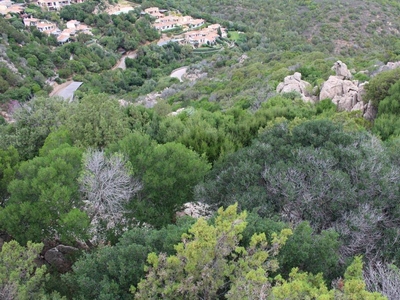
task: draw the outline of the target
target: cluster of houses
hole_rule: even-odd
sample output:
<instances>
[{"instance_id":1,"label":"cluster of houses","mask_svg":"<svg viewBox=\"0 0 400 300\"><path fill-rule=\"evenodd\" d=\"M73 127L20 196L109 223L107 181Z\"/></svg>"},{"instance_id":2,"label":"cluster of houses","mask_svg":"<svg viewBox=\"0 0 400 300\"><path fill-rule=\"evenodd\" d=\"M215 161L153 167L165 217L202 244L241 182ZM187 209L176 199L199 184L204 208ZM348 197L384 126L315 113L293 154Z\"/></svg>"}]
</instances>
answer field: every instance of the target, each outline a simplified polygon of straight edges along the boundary
<instances>
[{"instance_id":1,"label":"cluster of houses","mask_svg":"<svg viewBox=\"0 0 400 300\"><path fill-rule=\"evenodd\" d=\"M157 7L152 7L144 10L144 13L148 14L155 18L154 28L161 31L168 30L172 29L176 27L181 27L184 29L195 28L200 27L205 24L205 20L201 19L195 19L190 16L174 16L172 15L168 16L164 14L167 10L161 10Z\"/></svg>"},{"instance_id":2,"label":"cluster of houses","mask_svg":"<svg viewBox=\"0 0 400 300\"><path fill-rule=\"evenodd\" d=\"M83 0L37 0L33 1L29 1L41 7L46 10L51 11L57 11L61 10L62 7L67 6L73 4L82 3L85 1ZM8 0L4 0L0 1L0 14L3 15L7 15L11 13L18 14L22 14L24 11L25 7L25 3L13 3L12 1Z\"/></svg>"},{"instance_id":3,"label":"cluster of houses","mask_svg":"<svg viewBox=\"0 0 400 300\"><path fill-rule=\"evenodd\" d=\"M85 1L83 0L38 0L37 3L37 5L50 11L57 11L61 10L62 7L67 6L73 4L82 3Z\"/></svg>"},{"instance_id":4,"label":"cluster of houses","mask_svg":"<svg viewBox=\"0 0 400 300\"><path fill-rule=\"evenodd\" d=\"M14 3L11 1L6 1L8 0L4 1L0 1L0 15L6 16L10 14L21 14L23 13L25 8L25 4L21 3Z\"/></svg>"},{"instance_id":5,"label":"cluster of houses","mask_svg":"<svg viewBox=\"0 0 400 300\"><path fill-rule=\"evenodd\" d=\"M29 17L31 18L24 18L23 21L25 26L28 27L32 26L37 28L39 31L44 33L48 35L53 35L57 37L57 42L61 45L69 41L71 37L79 33L83 33L87 34L92 35L91 28L84 24L80 22L75 20L71 20L66 23L67 28L61 31L55 23L50 22L46 20L40 20L35 18Z\"/></svg>"},{"instance_id":6,"label":"cluster of houses","mask_svg":"<svg viewBox=\"0 0 400 300\"><path fill-rule=\"evenodd\" d=\"M226 38L227 34L225 30L218 24L212 24L205 28L200 30L195 30L189 31L184 33L184 39L186 43L193 45L211 44L215 44L216 43L216 39L220 37Z\"/></svg>"},{"instance_id":7,"label":"cluster of houses","mask_svg":"<svg viewBox=\"0 0 400 300\"><path fill-rule=\"evenodd\" d=\"M23 22L26 27L36 27L39 31L44 33L48 35L53 35L57 38L58 44L62 45L63 44L70 41L70 38L74 36L79 33L83 33L87 34L92 35L91 28L84 24L78 21L74 20L68 21L66 24L67 29L60 30L55 23L45 20L40 20L36 18L30 17L24 13L25 9L25 4L15 3L9 0L0 1L0 14L4 15L7 17L11 17L10 14L18 14L22 19L23 17ZM52 2L38 0L37 3L40 6L44 7L49 10L60 10L63 6L77 3L81 3L85 0L52 0Z\"/></svg>"},{"instance_id":8,"label":"cluster of houses","mask_svg":"<svg viewBox=\"0 0 400 300\"><path fill-rule=\"evenodd\" d=\"M173 29L178 27L185 31L183 39L177 39L179 42L189 44L196 46L204 44L215 44L217 38L221 36L222 38L227 36L226 30L218 24L213 24L205 28L199 29L201 27L205 24L205 20L201 19L196 19L190 16L169 15L165 15L166 10L161 10L157 7L151 7L144 10L144 13L150 15L155 18L154 28L160 31L164 31Z\"/></svg>"}]
</instances>

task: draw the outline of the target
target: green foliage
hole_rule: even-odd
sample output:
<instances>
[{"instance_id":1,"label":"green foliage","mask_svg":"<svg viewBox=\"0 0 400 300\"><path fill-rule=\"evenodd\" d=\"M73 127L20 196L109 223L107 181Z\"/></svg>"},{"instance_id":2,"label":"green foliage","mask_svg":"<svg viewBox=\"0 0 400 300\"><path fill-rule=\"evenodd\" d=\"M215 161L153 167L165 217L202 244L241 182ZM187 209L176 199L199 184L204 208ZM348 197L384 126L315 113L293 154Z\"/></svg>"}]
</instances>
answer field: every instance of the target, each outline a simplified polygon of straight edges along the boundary
<instances>
[{"instance_id":1,"label":"green foliage","mask_svg":"<svg viewBox=\"0 0 400 300\"><path fill-rule=\"evenodd\" d=\"M376 292L368 292L362 276L362 262L360 257L356 257L351 265L347 269L343 280L339 279L336 288L329 291L322 278L321 274L315 275L304 273L300 273L296 268L291 271L289 280L287 281L278 276L277 278L278 284L272 288L272 295L271 299L317 299L322 300L345 299L383 300L388 298Z\"/></svg>"},{"instance_id":2,"label":"green foliage","mask_svg":"<svg viewBox=\"0 0 400 300\"><path fill-rule=\"evenodd\" d=\"M68 241L85 230L74 232L77 227L76 222L81 222L79 226L83 226L88 222L79 214L72 214L71 210L80 206L78 188L76 181L79 175L82 150L64 144L42 156L36 157L32 160L23 162L18 169L18 176L9 184L8 189L11 195L4 208L0 210L0 226L22 244L32 241L39 242L46 238L53 238L57 235ZM73 226L70 229L67 225ZM85 238L85 235L79 237Z\"/></svg>"},{"instance_id":3,"label":"green foliage","mask_svg":"<svg viewBox=\"0 0 400 300\"><path fill-rule=\"evenodd\" d=\"M70 108L70 114L65 124L68 129L71 138L77 146L102 148L113 142L117 141L123 137L129 132L128 127L128 120L122 109L117 101L104 94L98 95L88 95L83 98L76 104Z\"/></svg>"},{"instance_id":4,"label":"green foliage","mask_svg":"<svg viewBox=\"0 0 400 300\"><path fill-rule=\"evenodd\" d=\"M63 113L67 108L68 104L67 102L60 98L37 97L25 104L16 111L13 116L16 122L1 128L0 130L4 130L3 138L0 142L0 145L4 148L11 146L17 149L17 150L22 160L30 159L37 155L45 140L52 130L56 129L64 120Z\"/></svg>"},{"instance_id":5,"label":"green foliage","mask_svg":"<svg viewBox=\"0 0 400 300\"><path fill-rule=\"evenodd\" d=\"M386 216L393 220L397 218L398 206L393 203L399 192L390 174L399 174L399 169L391 163L382 144L374 137L362 132L346 131L340 126L326 120L315 120L295 123L293 129L286 123L278 124L267 129L250 147L239 150L214 166L204 182L196 187L196 200L201 200L215 206L228 205L237 200L241 209L255 210L262 216L274 217L295 224L307 220L318 234L323 230L335 227L337 223L348 222L341 219L352 211L356 216L360 208L367 204L378 212L390 207L391 214ZM372 227L380 232L374 245L377 251L386 235L377 223ZM336 248L332 235L327 232L326 241L327 247ZM364 244L356 251L361 251L368 245ZM379 169L372 167L379 162ZM345 242L350 243L351 238Z\"/></svg>"},{"instance_id":6,"label":"green foliage","mask_svg":"<svg viewBox=\"0 0 400 300\"><path fill-rule=\"evenodd\" d=\"M167 142L176 141L181 143L200 154L205 154L211 163L222 156L234 150L235 146L231 141L239 138L230 134L231 128L235 126L233 123L233 118L227 115L224 115L218 112L213 113L202 110L196 111L191 115L189 108L178 117L174 116L170 116L166 118L160 123L157 138L160 142Z\"/></svg>"},{"instance_id":7,"label":"green foliage","mask_svg":"<svg viewBox=\"0 0 400 300\"><path fill-rule=\"evenodd\" d=\"M366 87L366 93L365 97L367 101L372 101L373 106L378 107L381 101L386 98L389 94L390 89L393 84L400 80L400 70L397 68L392 70L383 72L379 74L372 78Z\"/></svg>"},{"instance_id":8,"label":"green foliage","mask_svg":"<svg viewBox=\"0 0 400 300\"><path fill-rule=\"evenodd\" d=\"M19 157L18 153L15 148L11 147L4 150L0 149L0 207L4 207L6 201L10 196L7 190L8 185L15 177L15 176L19 161Z\"/></svg>"},{"instance_id":9,"label":"green foliage","mask_svg":"<svg viewBox=\"0 0 400 300\"><path fill-rule=\"evenodd\" d=\"M373 131L378 135L384 140L400 135L400 122L398 117L400 114L400 81L398 81L392 85L389 90L386 97L380 101L378 109L378 115L374 122Z\"/></svg>"},{"instance_id":10,"label":"green foliage","mask_svg":"<svg viewBox=\"0 0 400 300\"><path fill-rule=\"evenodd\" d=\"M279 253L278 259L280 267L279 272L282 276L286 277L293 268L296 267L302 271L314 274L322 273L324 278L329 282L335 279L340 275L339 256L339 248L340 244L338 240L339 234L332 230L323 230L320 234L316 234L310 226L308 222L302 222L293 230L293 234Z\"/></svg>"},{"instance_id":11,"label":"green foliage","mask_svg":"<svg viewBox=\"0 0 400 300\"><path fill-rule=\"evenodd\" d=\"M325 99L318 102L315 107L316 108L316 112L317 114L326 115L331 115L335 112L337 111L337 106L330 100L332 99Z\"/></svg>"},{"instance_id":12,"label":"green foliage","mask_svg":"<svg viewBox=\"0 0 400 300\"><path fill-rule=\"evenodd\" d=\"M146 259L148 254L152 252L165 252L171 255L174 251L174 244L178 243L182 234L186 231L193 222L191 219L180 219L177 225L169 225L163 229L157 230L146 228L135 228L128 231L123 235L115 246L102 246L93 253L87 253L76 262L73 266L73 272L62 276L62 280L76 297L86 299L131 299L132 296L129 291L131 285L136 286L145 274L144 269Z\"/></svg>"},{"instance_id":13,"label":"green foliage","mask_svg":"<svg viewBox=\"0 0 400 300\"><path fill-rule=\"evenodd\" d=\"M6 299L19 299L23 300L32 299L44 299L45 295L44 292L43 285L47 278L45 264L40 267L36 266L36 261L43 247L43 244L36 244L29 242L26 247L20 246L17 241L12 241L3 245L0 254L0 295Z\"/></svg>"},{"instance_id":14,"label":"green foliage","mask_svg":"<svg viewBox=\"0 0 400 300\"><path fill-rule=\"evenodd\" d=\"M157 144L153 141L148 136L137 133L133 133L122 140L118 144L110 148L114 151L117 149L128 156L133 168L134 175L138 177L143 184L143 188L138 194L138 199L132 202L132 209L136 218L142 221L158 226L167 224L174 220L175 214L185 202L189 202L193 200L193 189L195 185L201 181L206 173L210 168L204 157L200 156L195 152L178 143Z\"/></svg>"},{"instance_id":15,"label":"green foliage","mask_svg":"<svg viewBox=\"0 0 400 300\"><path fill-rule=\"evenodd\" d=\"M237 214L237 205L233 205L224 210L220 208L214 225L209 225L204 219L199 219L189 230L189 234L182 234L182 242L175 246L176 255L171 255L150 253L147 260L149 264L147 277L139 283L135 297L137 299L168 298L180 299L189 298L216 299L220 294L229 299L244 299L244 297L259 297L261 293L265 293L268 289L269 285L267 277L268 272L276 270L277 264L274 258L291 233L289 229L283 230L279 235L275 233L269 245L264 234L254 234L247 249L238 245L241 238L241 234L246 227L246 213ZM136 291L133 287L131 291Z\"/></svg>"}]
</instances>

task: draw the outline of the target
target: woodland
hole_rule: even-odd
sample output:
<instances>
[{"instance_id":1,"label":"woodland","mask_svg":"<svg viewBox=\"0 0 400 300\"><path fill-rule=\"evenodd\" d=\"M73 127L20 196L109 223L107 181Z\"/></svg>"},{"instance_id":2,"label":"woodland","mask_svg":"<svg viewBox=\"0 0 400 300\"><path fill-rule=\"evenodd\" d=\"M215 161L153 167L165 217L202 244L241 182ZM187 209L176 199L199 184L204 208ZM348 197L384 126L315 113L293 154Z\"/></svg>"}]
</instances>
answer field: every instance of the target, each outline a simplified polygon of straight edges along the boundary
<instances>
[{"instance_id":1,"label":"woodland","mask_svg":"<svg viewBox=\"0 0 400 300\"><path fill-rule=\"evenodd\" d=\"M69 43L59 46L54 36L49 36L32 27L26 28L20 16L0 17L0 108L11 111L12 121L0 117L0 299L371 299L400 299L400 68L378 72L380 66L400 60L400 3L395 0L178 0L135 1L135 10L117 15L106 14L105 9L117 1L89 1L66 6L58 12L47 11L29 2L25 11L34 17L51 21L64 29L66 21L77 20L91 26L93 35L79 34ZM334 73L330 67L338 60L345 62L356 80L365 84L364 102L373 104L377 112L373 120L366 120L360 111L342 111L329 99L305 103L298 92L276 93L276 87L287 76L299 71L312 87L311 93L318 95L324 82ZM233 43L233 47L222 46L218 51L208 52L209 44L198 49L176 43L157 46L161 34L152 27L153 18L140 12L154 6L203 19L210 24L218 23L228 30L228 37L219 41ZM72 101L50 96L52 80L60 84L69 80L83 82ZM195 80L170 78L171 71L183 66ZM189 202L202 206L201 217L182 213ZM135 51L136 58L126 58L126 69L115 68L124 53ZM149 96L158 94L155 105L147 105Z\"/></svg>"}]
</instances>

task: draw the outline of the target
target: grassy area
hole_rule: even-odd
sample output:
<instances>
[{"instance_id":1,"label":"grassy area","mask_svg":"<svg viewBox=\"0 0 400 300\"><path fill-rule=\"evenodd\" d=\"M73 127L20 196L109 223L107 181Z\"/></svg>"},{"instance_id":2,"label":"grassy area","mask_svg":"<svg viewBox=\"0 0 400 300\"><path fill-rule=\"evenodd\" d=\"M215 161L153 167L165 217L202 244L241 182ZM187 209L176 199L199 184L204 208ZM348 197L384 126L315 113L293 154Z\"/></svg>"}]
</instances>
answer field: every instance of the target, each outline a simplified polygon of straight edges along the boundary
<instances>
[{"instance_id":1,"label":"grassy area","mask_svg":"<svg viewBox=\"0 0 400 300\"><path fill-rule=\"evenodd\" d=\"M204 54L213 53L217 52L221 50L221 48L199 48L192 51L194 52L192 53L197 54Z\"/></svg>"},{"instance_id":2,"label":"grassy area","mask_svg":"<svg viewBox=\"0 0 400 300\"><path fill-rule=\"evenodd\" d=\"M229 35L228 33L229 37L230 35L229 39L234 41L238 41L240 39L240 35L244 34L237 31L229 31Z\"/></svg>"},{"instance_id":3,"label":"grassy area","mask_svg":"<svg viewBox=\"0 0 400 300\"><path fill-rule=\"evenodd\" d=\"M125 0L119 0L118 2L118 6L119 4L122 8L123 7L129 6L136 7L140 6L140 4L135 3Z\"/></svg>"}]
</instances>

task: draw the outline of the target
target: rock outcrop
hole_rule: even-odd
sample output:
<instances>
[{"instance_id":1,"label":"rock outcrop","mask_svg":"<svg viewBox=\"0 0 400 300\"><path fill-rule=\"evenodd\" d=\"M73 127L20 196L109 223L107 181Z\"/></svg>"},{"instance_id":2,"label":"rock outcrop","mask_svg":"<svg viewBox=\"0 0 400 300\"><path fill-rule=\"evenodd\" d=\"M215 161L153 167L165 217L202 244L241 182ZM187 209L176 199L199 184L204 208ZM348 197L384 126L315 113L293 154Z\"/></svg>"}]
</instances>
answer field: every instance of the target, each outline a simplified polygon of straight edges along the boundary
<instances>
[{"instance_id":1,"label":"rock outcrop","mask_svg":"<svg viewBox=\"0 0 400 300\"><path fill-rule=\"evenodd\" d=\"M246 54L245 54L244 54L239 58L238 63L240 64L245 63L243 62L249 58Z\"/></svg>"},{"instance_id":2,"label":"rock outcrop","mask_svg":"<svg viewBox=\"0 0 400 300\"><path fill-rule=\"evenodd\" d=\"M69 259L68 260L68 255L70 255L78 251L78 249L70 246L60 245L57 246L46 251L44 255L44 259L53 267L57 269L59 273L64 273L69 271L71 267L73 262Z\"/></svg>"},{"instance_id":3,"label":"rock outcrop","mask_svg":"<svg viewBox=\"0 0 400 300\"><path fill-rule=\"evenodd\" d=\"M400 61L396 62L389 62L385 65L379 67L379 69L375 72L372 74L375 75L381 72L395 69L400 67Z\"/></svg>"},{"instance_id":4,"label":"rock outcrop","mask_svg":"<svg viewBox=\"0 0 400 300\"><path fill-rule=\"evenodd\" d=\"M292 75L285 77L283 82L282 82L278 85L276 90L278 93L282 93L297 92L302 96L303 101L310 101L314 102L314 100L311 95L309 91L312 89L311 84L303 80L301 80L301 74L297 72Z\"/></svg>"},{"instance_id":5,"label":"rock outcrop","mask_svg":"<svg viewBox=\"0 0 400 300\"><path fill-rule=\"evenodd\" d=\"M329 79L322 84L318 99L312 96L316 87L312 89L309 83L301 79L301 74L297 72L292 75L285 77L283 82L278 85L276 91L280 93L298 92L304 101L310 101L314 102L326 99L331 99L333 103L337 105L339 111L361 111L364 118L368 120L373 120L377 114L377 109L370 103L364 103L362 98L365 92L364 87L365 83L359 84L358 80L351 80L352 74L348 69L346 64L340 61L336 61L332 68L336 74L329 77ZM400 67L400 62L398 63L388 63L388 68Z\"/></svg>"},{"instance_id":6,"label":"rock outcrop","mask_svg":"<svg viewBox=\"0 0 400 300\"><path fill-rule=\"evenodd\" d=\"M337 61L332 68L336 72L336 76L330 76L328 80L322 85L319 97L319 100L330 98L332 102L336 104L339 110L352 111L361 111L365 119L372 120L376 117L377 109L373 106L371 102L365 104L362 99L365 92L365 83L359 84L358 80L350 80L351 74L348 70L346 65L340 61Z\"/></svg>"},{"instance_id":7,"label":"rock outcrop","mask_svg":"<svg viewBox=\"0 0 400 300\"><path fill-rule=\"evenodd\" d=\"M187 202L189 203L185 203L182 210L176 213L176 217L190 216L197 219L200 218L208 218L212 215L212 211L209 205L199 202Z\"/></svg>"},{"instance_id":8,"label":"rock outcrop","mask_svg":"<svg viewBox=\"0 0 400 300\"><path fill-rule=\"evenodd\" d=\"M161 94L156 92L155 93L151 93L144 96L140 96L138 99L137 103L142 105L146 107L146 108L150 108L154 107L157 103L159 98L161 98Z\"/></svg>"},{"instance_id":9,"label":"rock outcrop","mask_svg":"<svg viewBox=\"0 0 400 300\"><path fill-rule=\"evenodd\" d=\"M328 80L322 84L319 100L321 100L329 98L337 105L339 110L351 111L356 105L361 106L357 103L362 103L361 96L359 92L358 81L353 81L347 80L342 76L330 76Z\"/></svg>"},{"instance_id":10,"label":"rock outcrop","mask_svg":"<svg viewBox=\"0 0 400 300\"><path fill-rule=\"evenodd\" d=\"M191 70L185 73L182 77L190 81L195 81L199 79L207 78L208 74L209 73L203 72L200 70L194 69L196 70Z\"/></svg>"},{"instance_id":11,"label":"rock outcrop","mask_svg":"<svg viewBox=\"0 0 400 300\"><path fill-rule=\"evenodd\" d=\"M378 111L376 107L372 105L371 101L369 101L364 109L363 117L368 120L371 121L372 121L376 118Z\"/></svg>"},{"instance_id":12,"label":"rock outcrop","mask_svg":"<svg viewBox=\"0 0 400 300\"><path fill-rule=\"evenodd\" d=\"M352 76L351 72L348 69L346 64L340 61L336 61L331 69L335 71L337 77L341 77L344 80L349 79L349 81L352 77Z\"/></svg>"}]
</instances>

